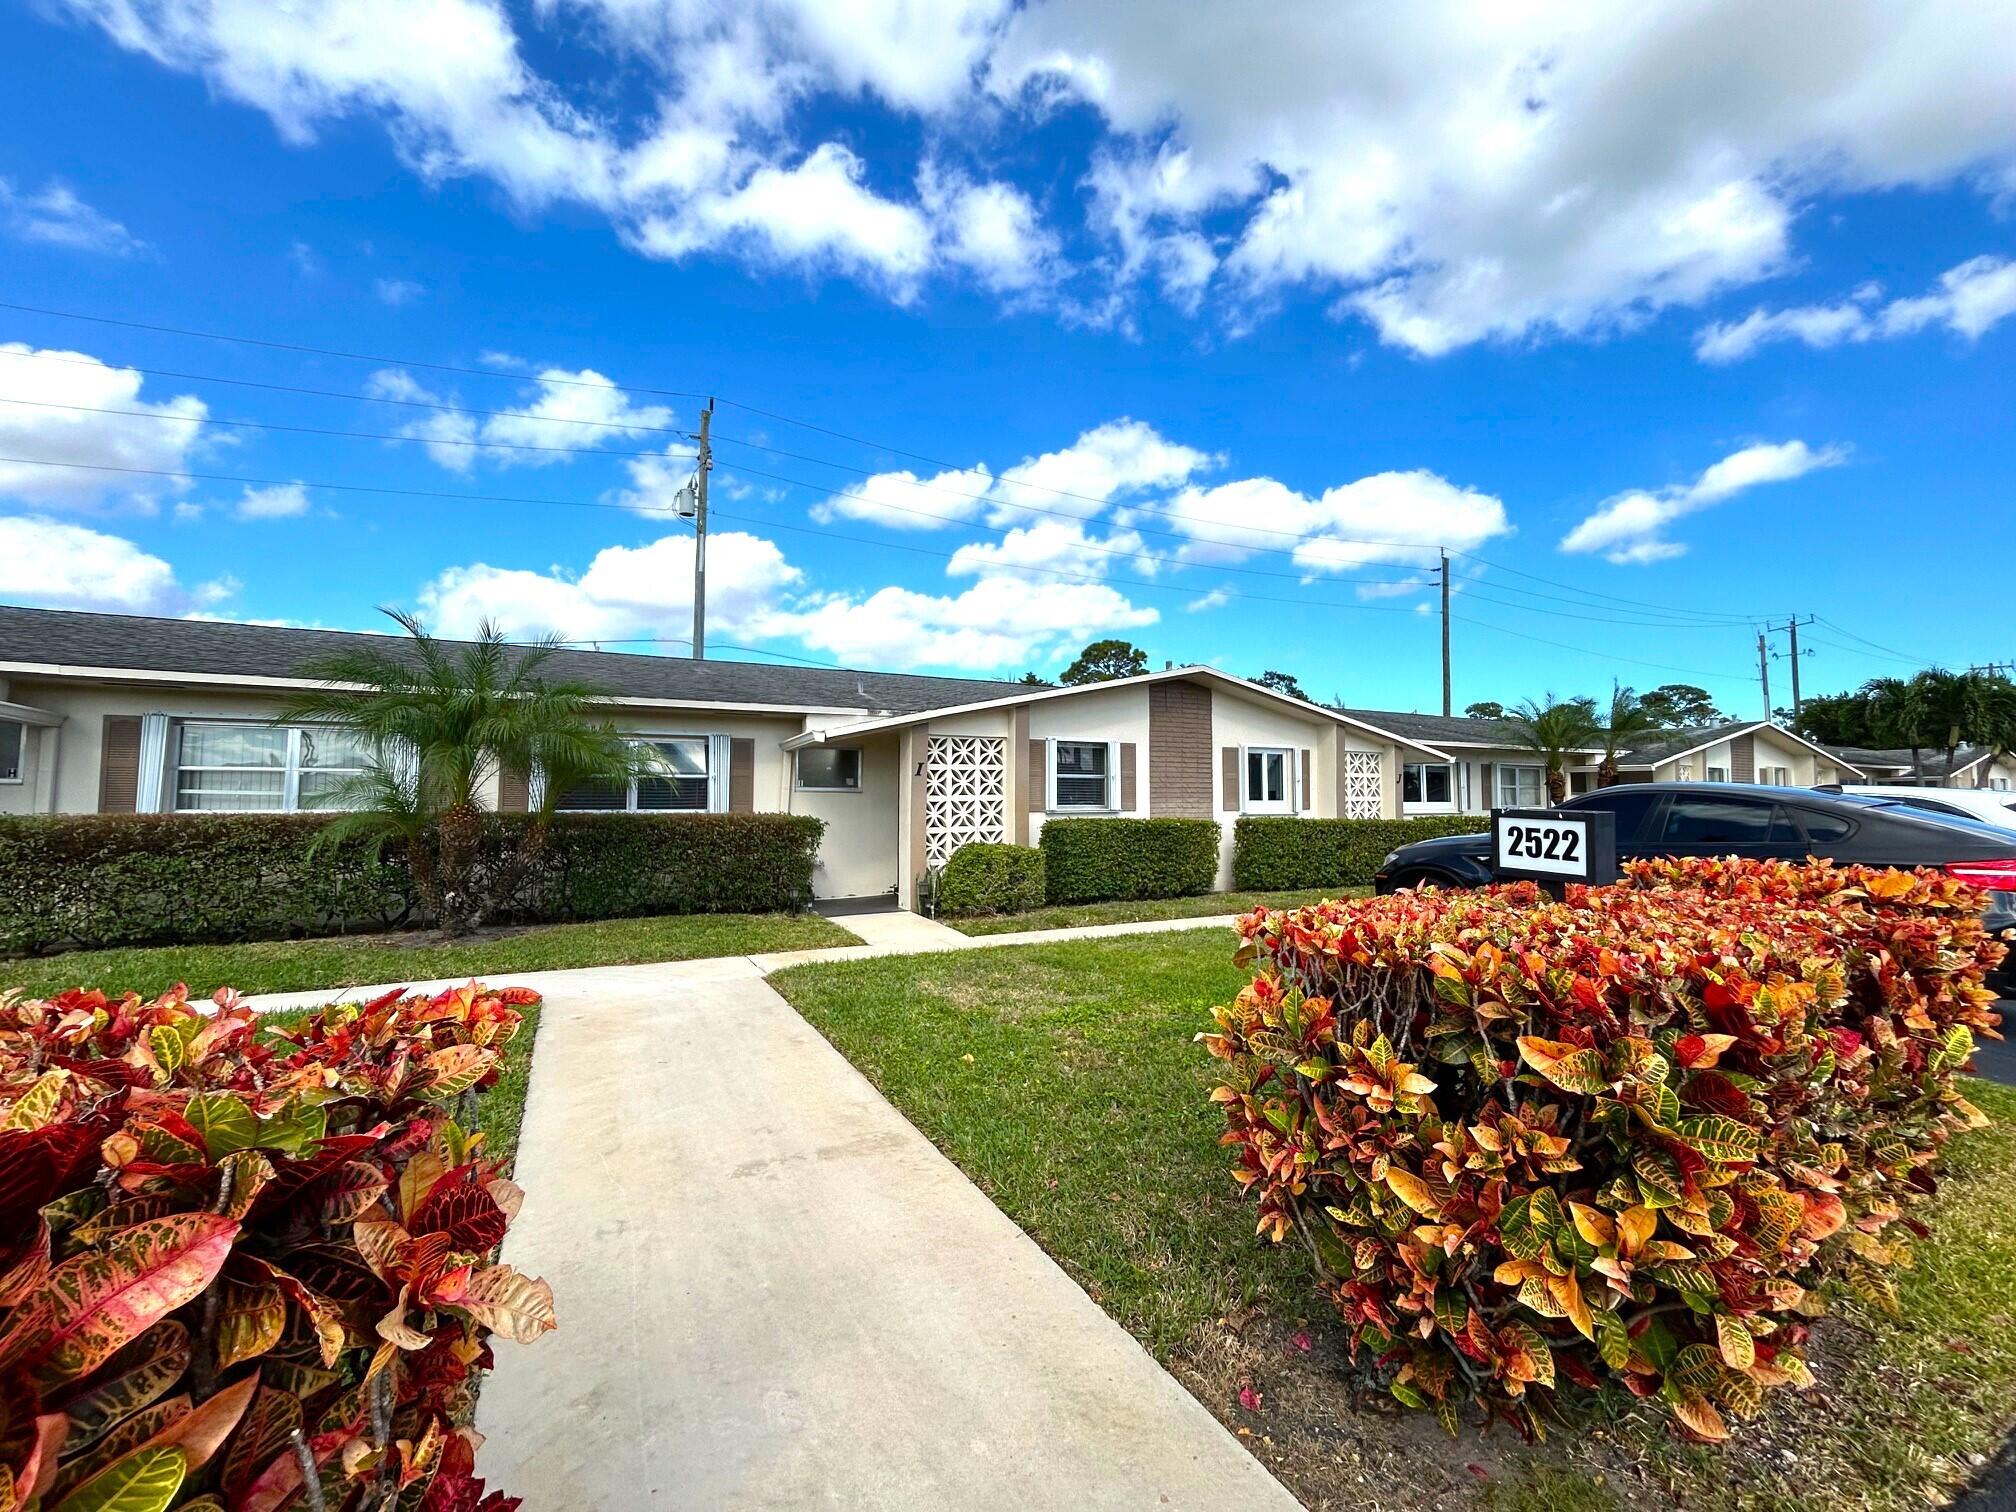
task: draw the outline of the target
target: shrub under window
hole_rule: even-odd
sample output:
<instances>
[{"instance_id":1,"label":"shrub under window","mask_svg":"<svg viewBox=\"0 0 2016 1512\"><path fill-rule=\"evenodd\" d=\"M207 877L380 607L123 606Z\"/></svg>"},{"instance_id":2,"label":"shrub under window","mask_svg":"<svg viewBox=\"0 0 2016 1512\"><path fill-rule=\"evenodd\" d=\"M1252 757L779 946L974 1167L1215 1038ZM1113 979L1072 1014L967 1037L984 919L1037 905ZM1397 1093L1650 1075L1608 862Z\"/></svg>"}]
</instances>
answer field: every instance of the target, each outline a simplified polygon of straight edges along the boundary
<instances>
[{"instance_id":1,"label":"shrub under window","mask_svg":"<svg viewBox=\"0 0 2016 1512\"><path fill-rule=\"evenodd\" d=\"M1045 860L1048 901L1056 903L1146 899L1195 895L1211 891L1216 880L1220 831L1216 821L1183 819L1078 818L1053 818L1044 825L1039 841Z\"/></svg>"}]
</instances>

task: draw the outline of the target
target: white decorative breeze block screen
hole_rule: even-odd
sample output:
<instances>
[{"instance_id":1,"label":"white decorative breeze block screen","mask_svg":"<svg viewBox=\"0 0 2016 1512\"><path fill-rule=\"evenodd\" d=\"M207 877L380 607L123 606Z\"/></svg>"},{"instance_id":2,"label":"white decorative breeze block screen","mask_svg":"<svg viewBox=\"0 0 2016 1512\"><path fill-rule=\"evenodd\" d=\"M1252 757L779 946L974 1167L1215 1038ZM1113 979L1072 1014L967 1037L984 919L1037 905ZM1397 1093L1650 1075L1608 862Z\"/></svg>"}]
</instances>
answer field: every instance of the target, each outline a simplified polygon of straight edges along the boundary
<instances>
[{"instance_id":1,"label":"white decorative breeze block screen","mask_svg":"<svg viewBox=\"0 0 2016 1512\"><path fill-rule=\"evenodd\" d=\"M960 846L970 842L1004 842L1007 740L991 736L930 736L927 747L925 824L926 864L933 869L943 866Z\"/></svg>"},{"instance_id":2,"label":"white decorative breeze block screen","mask_svg":"<svg viewBox=\"0 0 2016 1512\"><path fill-rule=\"evenodd\" d=\"M1343 818L1380 818L1383 813L1383 757L1377 752L1347 751L1345 755L1346 767L1346 785Z\"/></svg>"}]
</instances>

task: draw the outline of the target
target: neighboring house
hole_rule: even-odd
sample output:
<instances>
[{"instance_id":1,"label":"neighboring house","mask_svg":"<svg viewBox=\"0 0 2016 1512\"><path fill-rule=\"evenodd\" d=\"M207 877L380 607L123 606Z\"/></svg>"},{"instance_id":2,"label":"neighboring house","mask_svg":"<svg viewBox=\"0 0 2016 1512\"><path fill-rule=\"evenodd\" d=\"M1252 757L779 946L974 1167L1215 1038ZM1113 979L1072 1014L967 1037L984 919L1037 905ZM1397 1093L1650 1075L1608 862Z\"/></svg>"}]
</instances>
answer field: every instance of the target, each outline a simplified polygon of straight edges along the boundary
<instances>
[{"instance_id":1,"label":"neighboring house","mask_svg":"<svg viewBox=\"0 0 2016 1512\"><path fill-rule=\"evenodd\" d=\"M811 813L828 822L813 884L819 898L890 896L910 907L920 876L970 839L1033 843L1048 819L1071 814L1217 818L1223 826L1219 886L1229 886L1233 820L1245 814L1399 817L1406 769L1453 763L1438 744L1198 666L1061 690L1005 682L567 650L555 653L552 672L607 687L609 716L629 735L657 746L675 775L559 797L561 809ZM364 757L340 732L270 724L279 697L304 685L299 666L358 636L344 632L0 607L0 813L303 811L328 806L327 795ZM525 810L537 780L505 776L487 797L499 810Z\"/></svg>"},{"instance_id":2,"label":"neighboring house","mask_svg":"<svg viewBox=\"0 0 2016 1512\"><path fill-rule=\"evenodd\" d=\"M1718 724L1663 732L1637 742L1619 757L1619 776L1626 781L1720 781L1806 787L1824 783L1875 780L1846 757L1775 724L1763 721L1729 721Z\"/></svg>"},{"instance_id":3,"label":"neighboring house","mask_svg":"<svg viewBox=\"0 0 2016 1512\"><path fill-rule=\"evenodd\" d=\"M1431 743L1448 757L1440 761L1424 756L1412 758L1402 768L1402 812L1406 816L1444 814L1486 815L1494 808L1546 806L1545 762L1536 752L1518 744L1507 725L1495 720L1349 708L1346 713L1410 739ZM1601 758L1600 746L1574 753L1592 763Z\"/></svg>"},{"instance_id":4,"label":"neighboring house","mask_svg":"<svg viewBox=\"0 0 2016 1512\"><path fill-rule=\"evenodd\" d=\"M1833 754L1867 774L1865 780L1871 783L1916 785L1922 776L1924 786L1979 787L1997 791L2016 791L2016 763L1986 747L1964 746L1957 751L1949 768L1943 749L1923 748L1915 755L1907 749L1830 748Z\"/></svg>"}]
</instances>

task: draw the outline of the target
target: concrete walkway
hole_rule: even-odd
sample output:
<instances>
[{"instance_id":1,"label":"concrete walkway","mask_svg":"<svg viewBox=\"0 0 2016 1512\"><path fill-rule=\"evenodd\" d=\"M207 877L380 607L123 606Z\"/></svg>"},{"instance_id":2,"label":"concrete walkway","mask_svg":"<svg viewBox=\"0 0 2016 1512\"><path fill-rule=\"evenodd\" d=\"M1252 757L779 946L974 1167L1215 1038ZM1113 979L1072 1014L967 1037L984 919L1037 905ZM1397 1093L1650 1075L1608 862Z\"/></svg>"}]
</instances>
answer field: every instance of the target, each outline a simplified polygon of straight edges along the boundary
<instances>
[{"instance_id":1,"label":"concrete walkway","mask_svg":"<svg viewBox=\"0 0 2016 1512\"><path fill-rule=\"evenodd\" d=\"M824 951L498 977L538 987L546 998L516 1175L528 1195L503 1257L554 1285L561 1330L531 1347L502 1346L479 1408L485 1477L536 1509L1056 1509L1294 1509L1298 1504L1237 1441L843 1059L763 979L769 969L799 961L1027 943L1021 936L966 937L922 919L885 928L845 921L872 943ZM1229 917L1037 933L1044 941L1230 925Z\"/></svg>"}]
</instances>

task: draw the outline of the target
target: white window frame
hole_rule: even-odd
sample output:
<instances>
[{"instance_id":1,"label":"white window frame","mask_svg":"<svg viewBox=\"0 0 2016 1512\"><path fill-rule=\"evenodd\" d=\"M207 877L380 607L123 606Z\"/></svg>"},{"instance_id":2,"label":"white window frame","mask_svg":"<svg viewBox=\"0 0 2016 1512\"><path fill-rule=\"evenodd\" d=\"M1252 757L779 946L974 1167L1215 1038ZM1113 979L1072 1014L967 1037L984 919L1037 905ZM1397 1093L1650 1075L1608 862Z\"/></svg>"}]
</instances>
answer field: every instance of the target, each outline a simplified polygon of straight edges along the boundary
<instances>
[{"instance_id":1,"label":"white window frame","mask_svg":"<svg viewBox=\"0 0 2016 1512\"><path fill-rule=\"evenodd\" d=\"M1505 808L1528 807L1541 807L1547 804L1546 770L1544 764L1517 762L1500 762L1493 767L1494 807ZM1520 794L1520 784L1516 774L1531 773L1535 777L1534 798L1529 804ZM1506 778L1512 776L1511 795L1508 799Z\"/></svg>"},{"instance_id":2,"label":"white window frame","mask_svg":"<svg viewBox=\"0 0 2016 1512\"><path fill-rule=\"evenodd\" d=\"M141 763L143 775L151 770L162 774L157 792L149 793L143 780L138 808L144 812L159 810L180 814L343 813L334 807L303 808L300 803L304 735L311 733L308 725L277 726L262 720L216 716L188 716L171 719L157 716L143 716ZM248 771L268 769L221 766L187 766L182 760L181 744L183 731L191 727L281 730L287 735L281 773L281 804L276 808L237 808L181 807L181 771ZM366 768L319 768L356 775ZM158 738L160 746L151 752L146 748Z\"/></svg>"},{"instance_id":3,"label":"white window frame","mask_svg":"<svg viewBox=\"0 0 2016 1512\"><path fill-rule=\"evenodd\" d=\"M795 791L825 794L859 794L865 786L865 757L860 746L821 746L802 748L794 753L793 776ZM852 786L808 783L802 779L802 759L809 750L824 750L839 753L851 753L856 757L855 782Z\"/></svg>"},{"instance_id":4,"label":"white window frame","mask_svg":"<svg viewBox=\"0 0 2016 1512\"><path fill-rule=\"evenodd\" d=\"M1120 812L1119 773L1119 742L1079 737L1055 737L1046 740L1046 781L1045 812L1061 816L1080 815L1110 815ZM1058 792L1058 773L1057 754L1059 745L1088 746L1104 746L1106 750L1103 802L1099 805L1060 803ZM1068 774L1076 780L1083 780L1083 774Z\"/></svg>"},{"instance_id":5,"label":"white window frame","mask_svg":"<svg viewBox=\"0 0 2016 1512\"><path fill-rule=\"evenodd\" d=\"M1457 781L1455 762L1419 761L1402 761L1400 769L1402 808L1403 814L1438 814L1459 812ZM1420 792L1427 792L1426 770L1439 767L1447 772L1446 790L1450 796L1444 800L1429 800L1425 798L1411 801L1404 798L1408 768L1421 770Z\"/></svg>"},{"instance_id":6,"label":"white window frame","mask_svg":"<svg viewBox=\"0 0 2016 1512\"><path fill-rule=\"evenodd\" d=\"M1301 809L1300 794L1301 777L1298 748L1267 745L1253 745L1240 747L1240 813L1256 815L1298 815ZM1275 800L1253 797L1251 785L1251 760L1256 755L1264 758L1278 756L1282 759L1284 772L1283 799Z\"/></svg>"},{"instance_id":7,"label":"white window frame","mask_svg":"<svg viewBox=\"0 0 2016 1512\"><path fill-rule=\"evenodd\" d=\"M23 783L26 764L27 748L27 726L23 721L5 720L0 722L0 727L11 727L17 731L17 739L14 774L10 777L0 772L0 785L18 785Z\"/></svg>"},{"instance_id":8,"label":"white window frame","mask_svg":"<svg viewBox=\"0 0 2016 1512\"><path fill-rule=\"evenodd\" d=\"M572 809L556 806L555 812L597 814L641 814L646 815L707 812L725 812L726 772L729 738L722 734L704 734L689 732L624 732L621 738L632 745L653 745L678 741L702 742L706 752L707 803L699 809L659 808L640 808L637 803L639 778L632 776L626 785L624 806L620 808Z\"/></svg>"}]
</instances>

